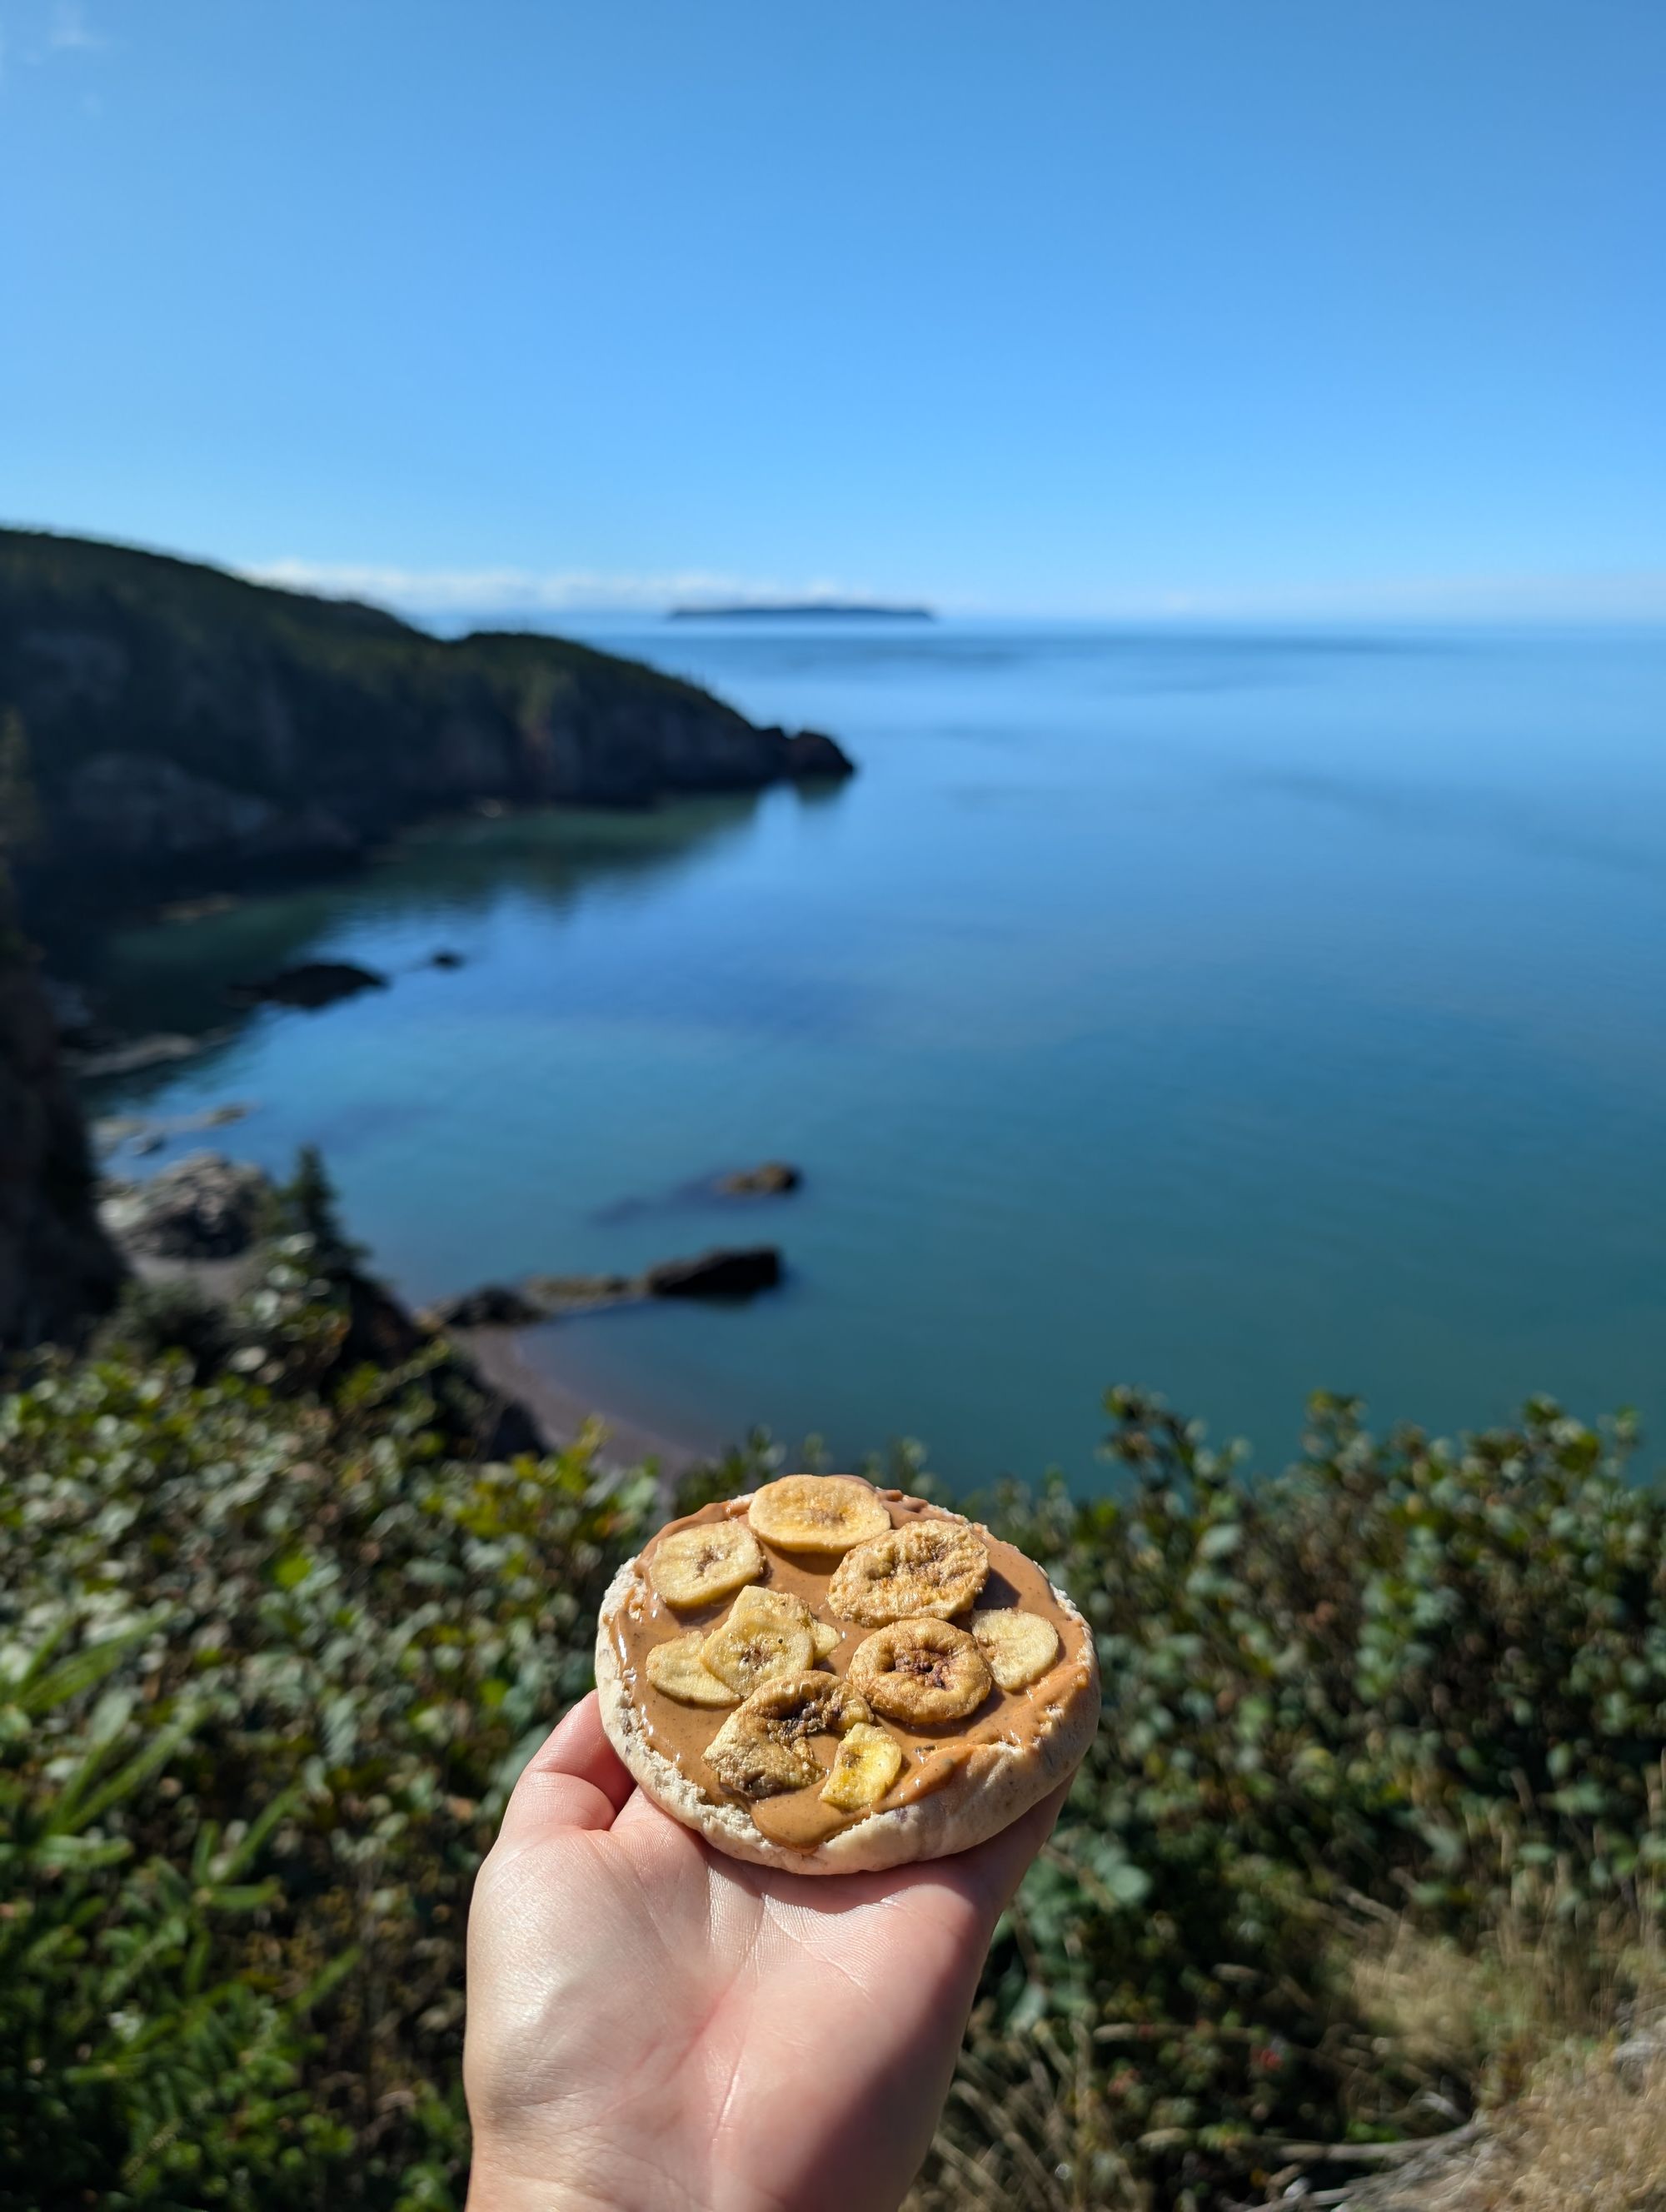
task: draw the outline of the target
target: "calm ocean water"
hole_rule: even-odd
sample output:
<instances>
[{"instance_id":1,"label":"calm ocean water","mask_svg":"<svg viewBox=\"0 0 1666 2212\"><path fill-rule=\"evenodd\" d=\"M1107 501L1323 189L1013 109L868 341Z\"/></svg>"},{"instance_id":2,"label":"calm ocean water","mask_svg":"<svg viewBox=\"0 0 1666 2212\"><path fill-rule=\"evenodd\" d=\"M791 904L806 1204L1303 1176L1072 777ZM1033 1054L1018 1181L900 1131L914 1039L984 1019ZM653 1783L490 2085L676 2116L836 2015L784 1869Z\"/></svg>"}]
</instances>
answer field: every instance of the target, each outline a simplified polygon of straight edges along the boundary
<instances>
[{"instance_id":1,"label":"calm ocean water","mask_svg":"<svg viewBox=\"0 0 1666 2212\"><path fill-rule=\"evenodd\" d=\"M1280 1458L1316 1384L1365 1393L1377 1419L1474 1426L1545 1389L1586 1414L1630 1401L1666 1452L1666 651L1662 635L1140 632L1085 625L590 625L594 641L705 681L757 718L833 730L863 768L837 793L467 824L424 832L372 872L192 925L131 931L109 949L106 983L135 1023L202 1028L225 1022L224 982L287 957L344 956L393 972L396 988L319 1013L263 1011L198 1061L98 1089L96 1109L180 1115L232 1097L256 1103L227 1147L281 1169L302 1139L323 1146L355 1230L414 1297L532 1271L629 1267L709 1243L768 1236L786 1249L789 1285L745 1309L621 1310L529 1334L527 1354L664 1431L716 1443L760 1421L789 1438L819 1431L842 1457L909 1433L958 1481L1057 1464L1092 1482L1102 1388L1133 1379ZM745 1209L689 1194L696 1178L772 1155L803 1165L801 1194ZM466 955L458 973L419 965L441 944Z\"/></svg>"}]
</instances>

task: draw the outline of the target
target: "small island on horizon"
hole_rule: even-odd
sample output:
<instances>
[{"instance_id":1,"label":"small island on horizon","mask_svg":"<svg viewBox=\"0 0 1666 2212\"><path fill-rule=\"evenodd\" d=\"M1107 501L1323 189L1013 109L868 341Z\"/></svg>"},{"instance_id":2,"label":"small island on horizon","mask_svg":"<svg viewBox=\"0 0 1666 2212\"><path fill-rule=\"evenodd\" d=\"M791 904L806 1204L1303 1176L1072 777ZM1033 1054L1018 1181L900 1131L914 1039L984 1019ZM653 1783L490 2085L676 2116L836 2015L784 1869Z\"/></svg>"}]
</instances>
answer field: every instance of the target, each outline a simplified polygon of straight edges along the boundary
<instances>
[{"instance_id":1,"label":"small island on horizon","mask_svg":"<svg viewBox=\"0 0 1666 2212\"><path fill-rule=\"evenodd\" d=\"M675 606L669 610L666 619L818 617L891 619L913 621L932 621L937 618L934 609L921 605L905 605L847 601L818 600L799 602L747 602Z\"/></svg>"}]
</instances>

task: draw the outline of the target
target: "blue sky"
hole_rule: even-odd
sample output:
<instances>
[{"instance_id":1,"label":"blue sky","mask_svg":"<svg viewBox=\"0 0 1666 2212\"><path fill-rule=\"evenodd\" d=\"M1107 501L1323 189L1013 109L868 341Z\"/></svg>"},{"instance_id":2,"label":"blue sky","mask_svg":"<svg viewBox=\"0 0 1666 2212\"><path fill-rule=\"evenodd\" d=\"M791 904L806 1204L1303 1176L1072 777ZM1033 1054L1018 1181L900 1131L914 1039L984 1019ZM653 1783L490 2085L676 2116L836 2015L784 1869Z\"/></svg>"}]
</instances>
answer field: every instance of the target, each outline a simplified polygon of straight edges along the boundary
<instances>
[{"instance_id":1,"label":"blue sky","mask_svg":"<svg viewBox=\"0 0 1666 2212\"><path fill-rule=\"evenodd\" d=\"M988 611L1666 612L1666 5L1650 0L0 0L0 511L7 519L133 539L423 605L655 605L697 589L877 592Z\"/></svg>"}]
</instances>

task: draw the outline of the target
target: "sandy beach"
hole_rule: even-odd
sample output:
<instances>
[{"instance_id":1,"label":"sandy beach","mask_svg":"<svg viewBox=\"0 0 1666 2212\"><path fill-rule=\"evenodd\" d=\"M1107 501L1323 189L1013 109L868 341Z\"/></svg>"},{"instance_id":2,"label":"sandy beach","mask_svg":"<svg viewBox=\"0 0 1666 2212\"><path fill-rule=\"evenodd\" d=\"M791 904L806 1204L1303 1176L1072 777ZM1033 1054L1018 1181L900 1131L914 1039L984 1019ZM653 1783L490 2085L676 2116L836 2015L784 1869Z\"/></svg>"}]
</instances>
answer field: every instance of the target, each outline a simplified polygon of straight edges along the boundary
<instances>
[{"instance_id":1,"label":"sandy beach","mask_svg":"<svg viewBox=\"0 0 1666 2212\"><path fill-rule=\"evenodd\" d=\"M483 1328L447 1332L477 1368L484 1382L525 1407L552 1449L571 1442L589 1419L600 1419L606 1431L602 1456L605 1465L629 1467L651 1459L658 1463L662 1478L671 1480L718 1455L714 1449L666 1437L637 1421L598 1405L574 1372L560 1377L550 1374L543 1358L536 1364L527 1358L520 1340L524 1332L508 1328Z\"/></svg>"}]
</instances>

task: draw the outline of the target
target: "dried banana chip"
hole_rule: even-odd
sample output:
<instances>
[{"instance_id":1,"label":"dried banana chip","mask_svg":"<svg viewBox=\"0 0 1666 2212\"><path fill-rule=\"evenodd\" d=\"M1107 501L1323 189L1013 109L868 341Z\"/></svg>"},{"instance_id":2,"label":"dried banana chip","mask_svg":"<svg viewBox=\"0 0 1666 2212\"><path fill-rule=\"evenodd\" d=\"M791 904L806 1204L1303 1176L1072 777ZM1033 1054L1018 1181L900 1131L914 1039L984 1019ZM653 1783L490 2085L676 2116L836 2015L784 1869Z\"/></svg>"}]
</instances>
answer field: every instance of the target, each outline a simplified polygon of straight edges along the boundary
<instances>
[{"instance_id":1,"label":"dried banana chip","mask_svg":"<svg viewBox=\"0 0 1666 2212\"><path fill-rule=\"evenodd\" d=\"M841 1617L871 1627L921 1615L945 1618L970 1607L982 1589L990 1571L987 1549L970 1527L958 1521L921 1519L862 1544L845 1555L830 1579L828 1595L832 1610Z\"/></svg>"},{"instance_id":2,"label":"dried banana chip","mask_svg":"<svg viewBox=\"0 0 1666 2212\"><path fill-rule=\"evenodd\" d=\"M891 1528L891 1516L885 1504L867 1484L849 1477L797 1474L782 1478L762 1487L751 1498L748 1516L753 1529L767 1542L785 1552L840 1553Z\"/></svg>"},{"instance_id":3,"label":"dried banana chip","mask_svg":"<svg viewBox=\"0 0 1666 2212\"><path fill-rule=\"evenodd\" d=\"M927 1616L889 1624L866 1638L853 1655L848 1677L853 1687L883 1716L915 1728L933 1727L965 1718L984 1702L993 1687L989 1668L971 1635L945 1621Z\"/></svg>"},{"instance_id":4,"label":"dried banana chip","mask_svg":"<svg viewBox=\"0 0 1666 2212\"><path fill-rule=\"evenodd\" d=\"M975 1609L967 1625L999 1688L1008 1692L1020 1692L1036 1682L1052 1668L1060 1650L1060 1638L1053 1624L1041 1615L1013 1608Z\"/></svg>"},{"instance_id":5,"label":"dried banana chip","mask_svg":"<svg viewBox=\"0 0 1666 2212\"><path fill-rule=\"evenodd\" d=\"M683 1610L714 1603L763 1575L765 1559L756 1538L745 1521L733 1519L696 1525L666 1536L654 1547L646 1569L654 1589L667 1604Z\"/></svg>"},{"instance_id":6,"label":"dried banana chip","mask_svg":"<svg viewBox=\"0 0 1666 2212\"><path fill-rule=\"evenodd\" d=\"M815 1654L812 1616L802 1601L790 1595L753 1587L742 1590L725 1622L706 1637L702 1648L702 1664L720 1680L743 1698L772 1678L801 1674L812 1665Z\"/></svg>"},{"instance_id":7,"label":"dried banana chip","mask_svg":"<svg viewBox=\"0 0 1666 2212\"><path fill-rule=\"evenodd\" d=\"M819 1778L822 1769L812 1739L819 1735L837 1734L873 1717L866 1703L842 1682L824 1672L808 1672L764 1683L727 1717L706 1751L706 1760L727 1788L749 1796L767 1796L809 1786Z\"/></svg>"},{"instance_id":8,"label":"dried banana chip","mask_svg":"<svg viewBox=\"0 0 1666 2212\"><path fill-rule=\"evenodd\" d=\"M651 1686L682 1704L702 1707L724 1708L738 1704L739 1696L707 1668L702 1656L705 1634L697 1629L675 1639L649 1647L645 1668Z\"/></svg>"},{"instance_id":9,"label":"dried banana chip","mask_svg":"<svg viewBox=\"0 0 1666 2212\"><path fill-rule=\"evenodd\" d=\"M882 1798L896 1780L903 1764L901 1749L886 1730L870 1723L853 1723L840 1743L832 1771L820 1794L822 1801L836 1809L849 1813L860 1812Z\"/></svg>"}]
</instances>

